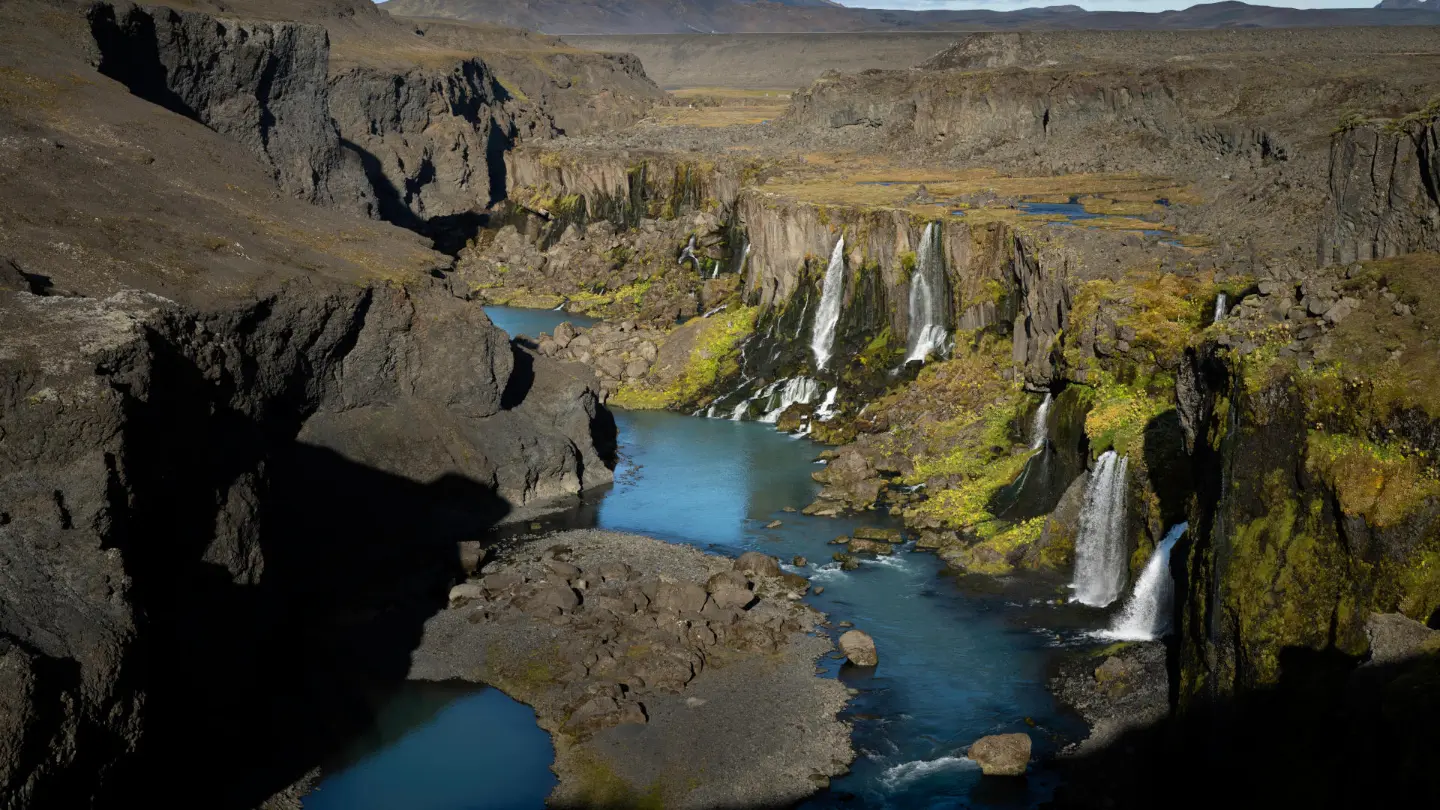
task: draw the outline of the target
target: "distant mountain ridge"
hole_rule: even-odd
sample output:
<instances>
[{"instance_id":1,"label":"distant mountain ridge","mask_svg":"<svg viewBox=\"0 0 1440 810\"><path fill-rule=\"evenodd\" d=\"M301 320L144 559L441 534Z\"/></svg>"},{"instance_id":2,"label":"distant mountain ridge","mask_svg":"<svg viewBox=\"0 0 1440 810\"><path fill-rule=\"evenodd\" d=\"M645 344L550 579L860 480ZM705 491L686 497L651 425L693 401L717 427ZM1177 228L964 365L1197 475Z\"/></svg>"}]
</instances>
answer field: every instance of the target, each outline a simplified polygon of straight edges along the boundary
<instances>
[{"instance_id":1,"label":"distant mountain ridge","mask_svg":"<svg viewBox=\"0 0 1440 810\"><path fill-rule=\"evenodd\" d=\"M1424 25L1440 25L1440 0L1383 0L1377 8L1298 9L1225 2L1198 5L1182 10L1153 13L1105 11L1091 12L1074 5L1004 11L976 10L903 10L848 8L828 0L524 0L390 0L381 6L396 15L444 18L499 24L556 34L733 33L803 32L1047 30L1087 29L1104 30L1157 30L1211 28Z\"/></svg>"}]
</instances>

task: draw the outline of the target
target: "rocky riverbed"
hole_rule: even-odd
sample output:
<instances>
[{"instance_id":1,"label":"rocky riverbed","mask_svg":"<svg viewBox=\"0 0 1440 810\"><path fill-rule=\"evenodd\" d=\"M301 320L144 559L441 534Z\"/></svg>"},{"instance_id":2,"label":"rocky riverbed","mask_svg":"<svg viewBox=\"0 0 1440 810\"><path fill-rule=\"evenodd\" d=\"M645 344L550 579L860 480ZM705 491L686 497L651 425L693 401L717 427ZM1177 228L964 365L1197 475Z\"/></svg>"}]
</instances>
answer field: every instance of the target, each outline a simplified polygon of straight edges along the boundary
<instances>
[{"instance_id":1,"label":"rocky riverbed","mask_svg":"<svg viewBox=\"0 0 1440 810\"><path fill-rule=\"evenodd\" d=\"M540 725L553 735L560 783L550 800L563 806L618 806L649 798L669 807L774 806L801 800L846 770L853 757L849 725L836 718L849 698L840 682L817 676L815 662L834 647L823 631L825 616L798 601L810 585L803 577L784 573L775 559L753 551L733 560L637 535L579 530L526 538L505 549L483 572L452 590L450 607L428 621L410 676L430 680L463 679L490 683L535 708Z\"/></svg>"}]
</instances>

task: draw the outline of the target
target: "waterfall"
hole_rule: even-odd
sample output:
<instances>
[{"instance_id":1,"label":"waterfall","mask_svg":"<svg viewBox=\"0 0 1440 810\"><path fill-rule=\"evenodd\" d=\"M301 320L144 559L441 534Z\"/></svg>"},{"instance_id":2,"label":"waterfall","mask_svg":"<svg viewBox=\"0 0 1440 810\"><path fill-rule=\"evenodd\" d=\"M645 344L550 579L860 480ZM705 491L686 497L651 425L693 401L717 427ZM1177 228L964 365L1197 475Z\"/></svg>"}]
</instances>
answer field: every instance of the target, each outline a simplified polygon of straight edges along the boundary
<instances>
[{"instance_id":1,"label":"waterfall","mask_svg":"<svg viewBox=\"0 0 1440 810\"><path fill-rule=\"evenodd\" d=\"M824 370L829 361L841 312L841 306L844 287L844 238L842 234L834 248L823 281L821 301L817 310L811 340L811 346L816 362L817 371Z\"/></svg>"},{"instance_id":2,"label":"waterfall","mask_svg":"<svg viewBox=\"0 0 1440 810\"><path fill-rule=\"evenodd\" d=\"M1048 437L1048 416L1053 400L1052 394L1047 392L1034 417L1031 430L1031 448L1037 450L1042 449L1046 444Z\"/></svg>"},{"instance_id":3,"label":"waterfall","mask_svg":"<svg viewBox=\"0 0 1440 810\"><path fill-rule=\"evenodd\" d=\"M819 397L823 387L820 382L802 376L779 382L773 383L764 390L757 399L763 398L762 406L766 409L759 421L769 423L775 423L786 409L795 404L809 404Z\"/></svg>"},{"instance_id":4,"label":"waterfall","mask_svg":"<svg viewBox=\"0 0 1440 810\"><path fill-rule=\"evenodd\" d=\"M1226 293L1220 292L1216 299L1212 323L1217 323L1224 319L1228 310L1228 301Z\"/></svg>"},{"instance_id":5,"label":"waterfall","mask_svg":"<svg viewBox=\"0 0 1440 810\"><path fill-rule=\"evenodd\" d=\"M916 267L910 278L909 305L909 330L906 362L918 360L923 362L931 353L943 350L948 340L946 328L947 303L945 291L945 268L940 239L940 229L932 222L925 227L919 248Z\"/></svg>"},{"instance_id":6,"label":"waterfall","mask_svg":"<svg viewBox=\"0 0 1440 810\"><path fill-rule=\"evenodd\" d=\"M828 422L836 416L835 403L839 392L838 385L830 389L825 398L815 412L816 417L823 422Z\"/></svg>"},{"instance_id":7,"label":"waterfall","mask_svg":"<svg viewBox=\"0 0 1440 810\"><path fill-rule=\"evenodd\" d=\"M734 271L737 276L743 274L750 251L750 245L747 239L735 267ZM717 278L719 271L719 264L718 261L716 265L713 269L711 278Z\"/></svg>"},{"instance_id":8,"label":"waterfall","mask_svg":"<svg viewBox=\"0 0 1440 810\"><path fill-rule=\"evenodd\" d=\"M1118 455L1112 449L1100 457L1087 487L1076 544L1076 562L1072 587L1076 592L1075 601L1095 607L1106 607L1118 597L1126 579L1126 545L1125 540L1127 459Z\"/></svg>"},{"instance_id":9,"label":"waterfall","mask_svg":"<svg viewBox=\"0 0 1440 810\"><path fill-rule=\"evenodd\" d=\"M692 262L696 271L703 273L700 261L695 252L697 244L697 240L696 236L692 234L689 239L687 246L683 249L681 255L677 261L677 264L682 265L688 260Z\"/></svg>"},{"instance_id":10,"label":"waterfall","mask_svg":"<svg viewBox=\"0 0 1440 810\"><path fill-rule=\"evenodd\" d=\"M1175 544L1188 528L1188 523L1181 523L1171 528L1151 556L1128 602L1113 621L1110 629L1096 634L1109 639L1131 641L1146 641L1160 638L1169 633L1174 584L1170 564L1171 552Z\"/></svg>"}]
</instances>

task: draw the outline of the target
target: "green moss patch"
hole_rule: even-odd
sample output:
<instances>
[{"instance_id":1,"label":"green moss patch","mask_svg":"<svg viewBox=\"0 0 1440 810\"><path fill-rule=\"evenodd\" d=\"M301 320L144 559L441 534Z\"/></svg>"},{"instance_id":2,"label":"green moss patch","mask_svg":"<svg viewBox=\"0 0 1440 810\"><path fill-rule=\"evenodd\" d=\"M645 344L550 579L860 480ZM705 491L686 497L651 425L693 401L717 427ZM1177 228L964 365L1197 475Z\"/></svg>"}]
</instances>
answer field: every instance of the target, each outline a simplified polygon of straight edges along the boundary
<instances>
[{"instance_id":1,"label":"green moss patch","mask_svg":"<svg viewBox=\"0 0 1440 810\"><path fill-rule=\"evenodd\" d=\"M738 349L741 342L753 332L758 309L753 307L738 307L703 320L685 366L669 385L661 386L643 384L623 386L610 400L611 404L624 408L639 409L663 409L697 404L714 390L718 382L733 376L739 372Z\"/></svg>"}]
</instances>

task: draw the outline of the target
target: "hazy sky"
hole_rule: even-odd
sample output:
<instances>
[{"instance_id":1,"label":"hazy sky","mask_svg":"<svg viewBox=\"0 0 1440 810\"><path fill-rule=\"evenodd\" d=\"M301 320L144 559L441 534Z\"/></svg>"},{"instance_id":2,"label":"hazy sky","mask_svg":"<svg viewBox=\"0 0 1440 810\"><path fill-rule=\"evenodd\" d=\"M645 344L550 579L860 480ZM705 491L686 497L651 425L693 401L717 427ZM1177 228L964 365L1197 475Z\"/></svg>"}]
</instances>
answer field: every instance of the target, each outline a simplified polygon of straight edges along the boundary
<instances>
[{"instance_id":1,"label":"hazy sky","mask_svg":"<svg viewBox=\"0 0 1440 810\"><path fill-rule=\"evenodd\" d=\"M984 9L1005 10L1068 4L1062 0L839 0L842 4L855 7L909 9ZM1161 11L1187 8L1197 4L1198 0L1090 0L1081 0L1072 4L1091 10ZM1369 2L1350 0L1250 0L1251 4L1305 8L1336 8L1373 7L1379 0Z\"/></svg>"}]
</instances>

